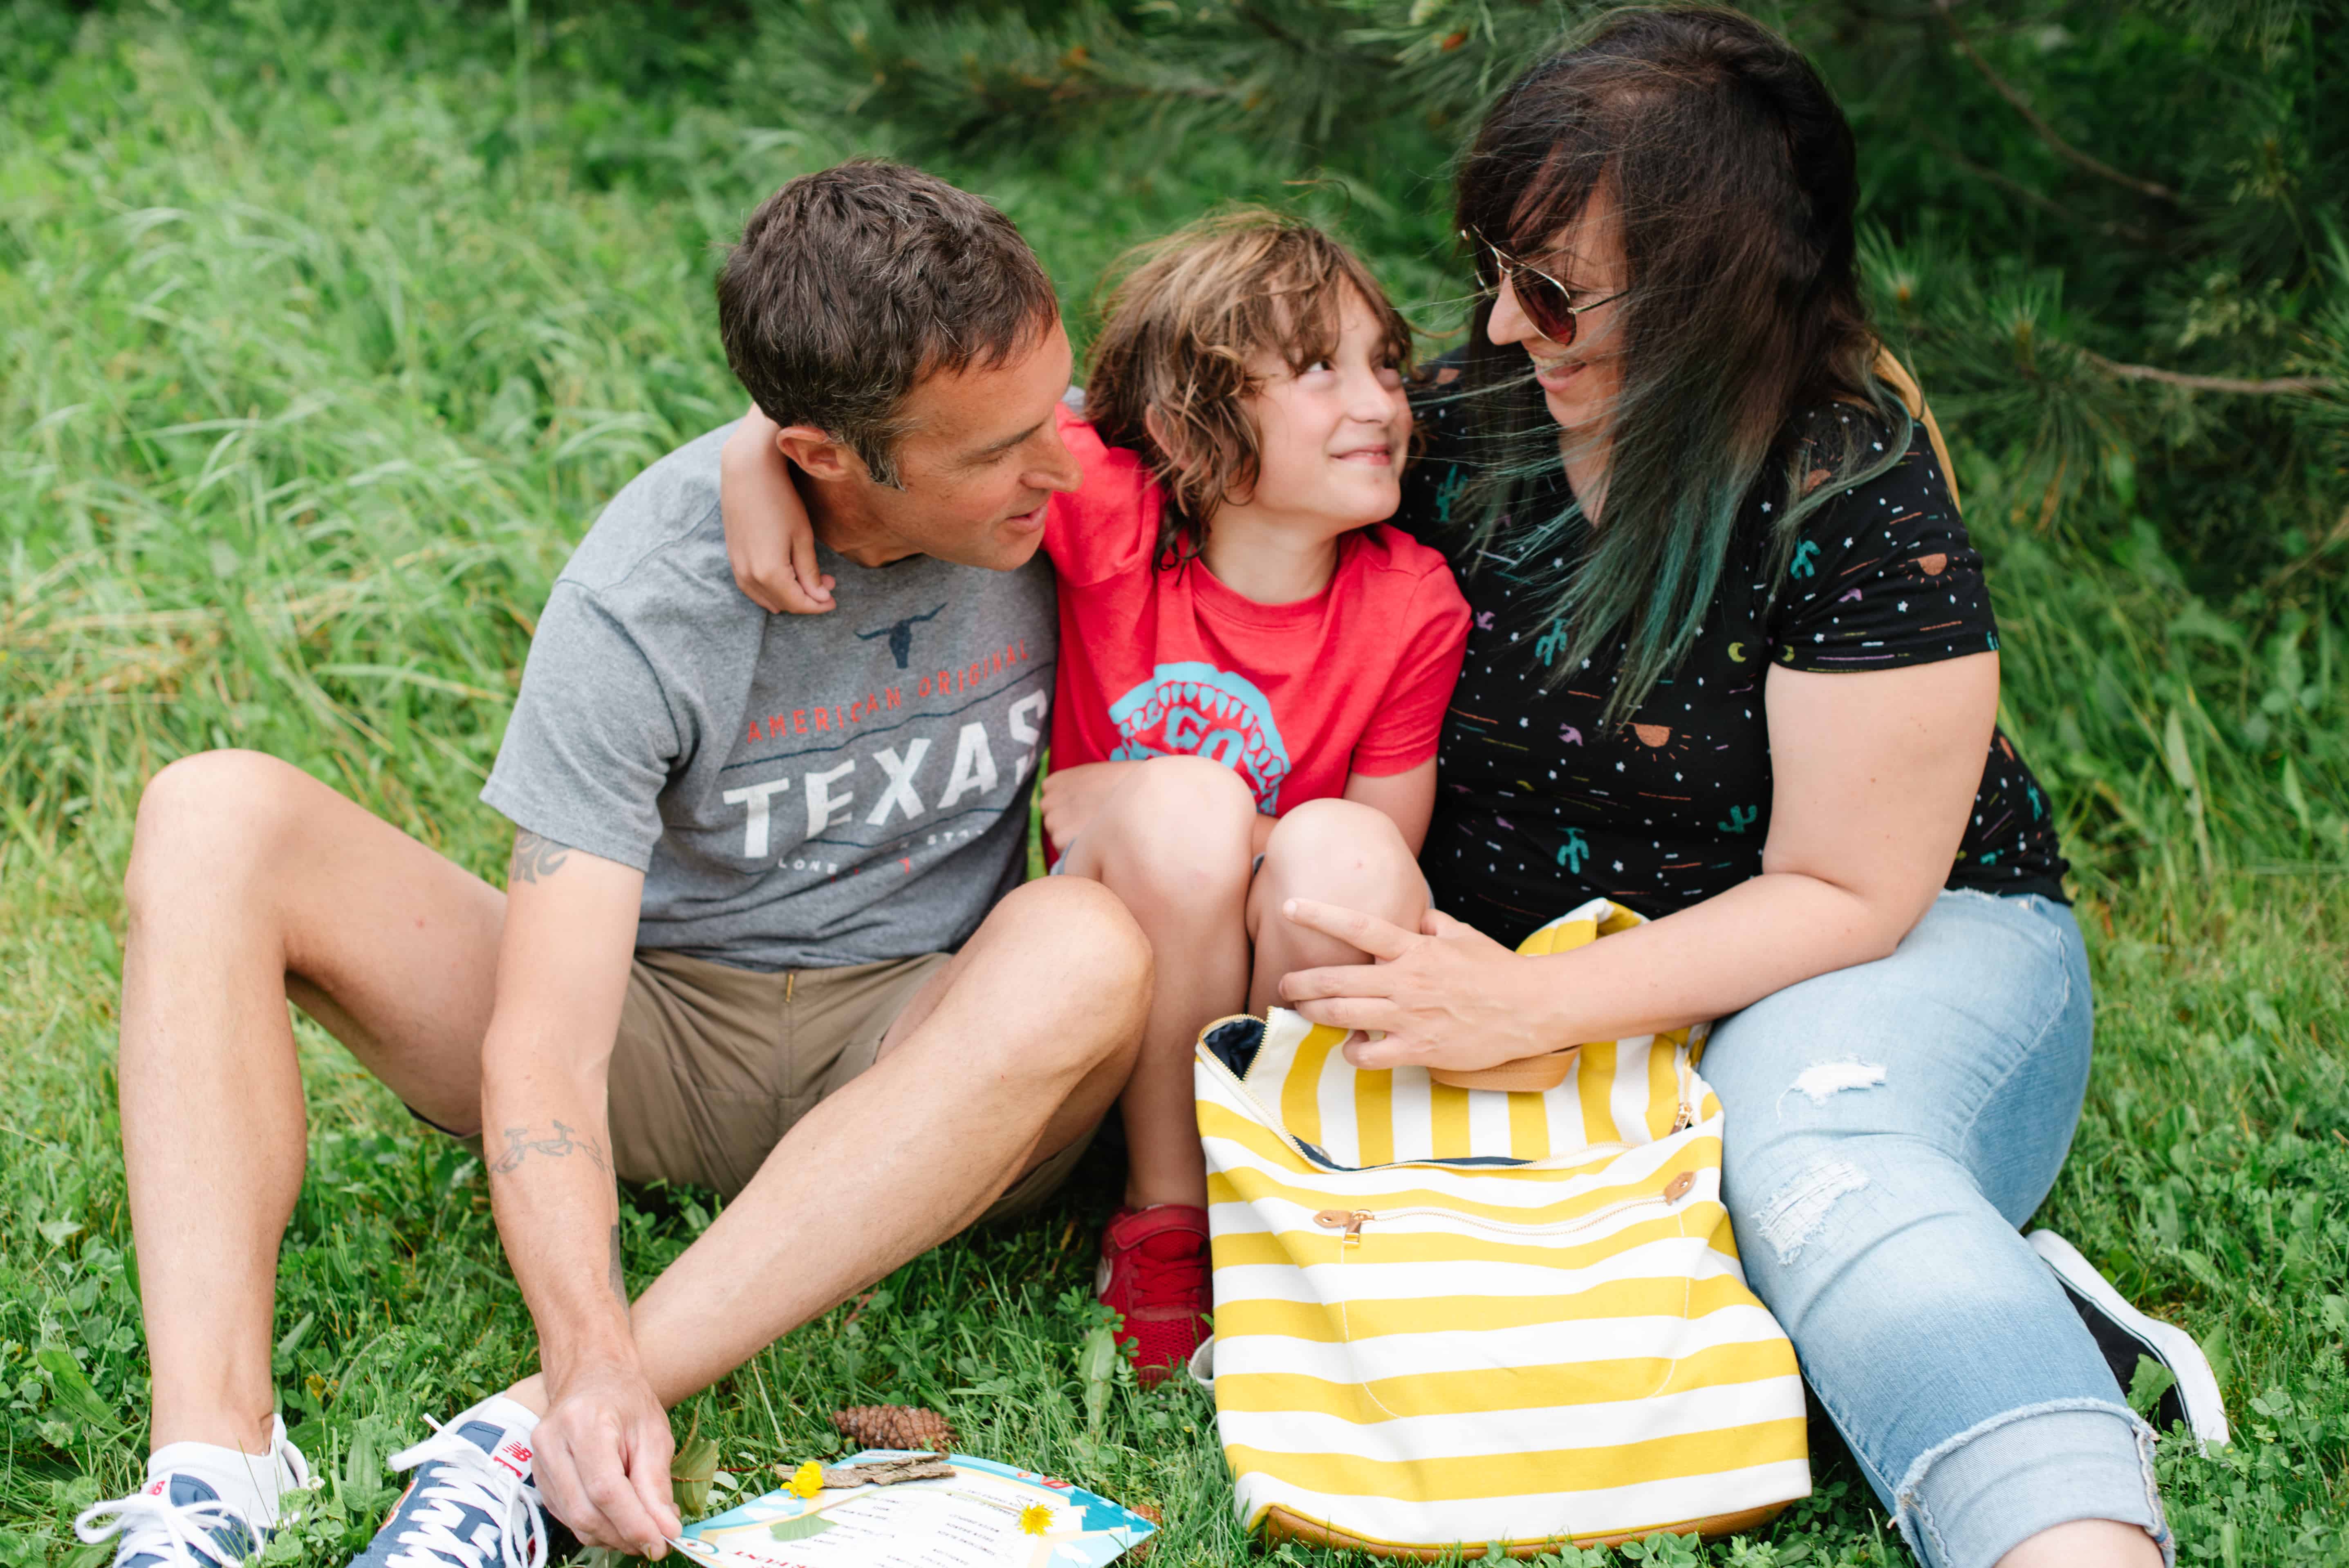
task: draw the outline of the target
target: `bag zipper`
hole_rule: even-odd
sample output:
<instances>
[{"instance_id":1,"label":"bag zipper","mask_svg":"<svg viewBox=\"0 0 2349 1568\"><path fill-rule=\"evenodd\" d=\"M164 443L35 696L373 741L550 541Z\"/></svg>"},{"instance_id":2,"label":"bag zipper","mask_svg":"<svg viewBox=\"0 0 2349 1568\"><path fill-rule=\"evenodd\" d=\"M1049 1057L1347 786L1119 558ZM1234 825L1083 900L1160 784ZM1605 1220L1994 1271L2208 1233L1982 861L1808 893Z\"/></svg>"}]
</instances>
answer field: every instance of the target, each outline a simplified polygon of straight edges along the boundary
<instances>
[{"instance_id":1,"label":"bag zipper","mask_svg":"<svg viewBox=\"0 0 2349 1568\"><path fill-rule=\"evenodd\" d=\"M1416 1205L1379 1212L1331 1209L1317 1212L1313 1222L1327 1230L1342 1230L1344 1245L1359 1245L1364 1223L1411 1217L1431 1217L1498 1234L1535 1236L1569 1234L1626 1212L1647 1207L1670 1207L1687 1195L1695 1182L1692 1171L1676 1173L1660 1192L1620 1201L1571 1220L1534 1224L1495 1221L1442 1207Z\"/></svg>"},{"instance_id":2,"label":"bag zipper","mask_svg":"<svg viewBox=\"0 0 2349 1568\"><path fill-rule=\"evenodd\" d=\"M1212 1052L1196 1052L1194 1060L1205 1064L1257 1111L1257 1122L1307 1163L1335 1171L1393 1170L1424 1166L1450 1169L1522 1169L1568 1163L1564 1160L1516 1161L1502 1168L1459 1160L1396 1161L1381 1166L1342 1167L1308 1150L1264 1105L1243 1080ZM1692 1068L1687 1060L1687 1047L1675 1050L1676 1116L1667 1137L1693 1127L1698 1119L1689 1092ZM1588 1155L1622 1152L1652 1145L1619 1141L1586 1144L1572 1159L1577 1163Z\"/></svg>"}]
</instances>

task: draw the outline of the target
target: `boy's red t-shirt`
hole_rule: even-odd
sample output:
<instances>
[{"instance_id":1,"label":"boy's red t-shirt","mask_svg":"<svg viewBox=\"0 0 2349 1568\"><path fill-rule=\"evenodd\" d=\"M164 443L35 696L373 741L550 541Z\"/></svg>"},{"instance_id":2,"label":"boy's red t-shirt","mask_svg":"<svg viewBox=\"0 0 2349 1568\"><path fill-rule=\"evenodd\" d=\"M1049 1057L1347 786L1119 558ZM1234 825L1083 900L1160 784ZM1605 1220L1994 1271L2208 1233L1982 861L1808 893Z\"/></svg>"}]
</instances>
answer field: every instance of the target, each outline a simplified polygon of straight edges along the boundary
<instances>
[{"instance_id":1,"label":"boy's red t-shirt","mask_svg":"<svg viewBox=\"0 0 2349 1568\"><path fill-rule=\"evenodd\" d=\"M1043 540L1058 576L1060 650L1050 748L1053 767L1184 754L1206 755L1231 766L1254 790L1259 812L1277 816L1307 800L1342 795L1350 773L1391 776L1431 760L1464 655L1470 613L1441 554L1382 523L1343 536L1331 582L1313 599L1280 605L1256 603L1224 585L1196 559L1172 572L1153 566L1164 498L1137 453L1104 444L1088 422L1063 407L1060 431L1084 470L1081 490L1051 497Z\"/></svg>"}]
</instances>

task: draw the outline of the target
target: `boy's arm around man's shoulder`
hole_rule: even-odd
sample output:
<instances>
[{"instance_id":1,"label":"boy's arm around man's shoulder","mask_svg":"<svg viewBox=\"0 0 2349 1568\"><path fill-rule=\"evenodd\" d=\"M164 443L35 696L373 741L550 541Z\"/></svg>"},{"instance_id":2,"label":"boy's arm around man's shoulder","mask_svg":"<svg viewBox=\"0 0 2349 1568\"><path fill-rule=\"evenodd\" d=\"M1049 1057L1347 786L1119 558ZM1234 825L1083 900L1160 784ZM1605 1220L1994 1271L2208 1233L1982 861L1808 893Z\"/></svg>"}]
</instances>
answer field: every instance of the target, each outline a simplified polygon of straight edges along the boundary
<instances>
[{"instance_id":1,"label":"boy's arm around man's shoulder","mask_svg":"<svg viewBox=\"0 0 2349 1568\"><path fill-rule=\"evenodd\" d=\"M833 609L834 579L820 571L812 521L791 474L791 466L774 442L781 428L754 404L723 443L720 468L720 501L730 565L739 590L771 614L819 614Z\"/></svg>"}]
</instances>

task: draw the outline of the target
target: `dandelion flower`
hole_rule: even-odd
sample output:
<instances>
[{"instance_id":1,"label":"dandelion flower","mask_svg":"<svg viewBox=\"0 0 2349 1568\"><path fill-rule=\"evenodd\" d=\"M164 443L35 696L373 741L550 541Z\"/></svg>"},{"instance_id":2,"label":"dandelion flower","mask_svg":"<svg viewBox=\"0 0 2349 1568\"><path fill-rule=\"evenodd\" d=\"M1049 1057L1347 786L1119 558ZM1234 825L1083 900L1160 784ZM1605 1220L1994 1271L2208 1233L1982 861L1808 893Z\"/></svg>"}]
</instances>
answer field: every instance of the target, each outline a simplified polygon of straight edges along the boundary
<instances>
[{"instance_id":1,"label":"dandelion flower","mask_svg":"<svg viewBox=\"0 0 2349 1568\"><path fill-rule=\"evenodd\" d=\"M798 1467L788 1483L788 1490L802 1499L812 1499L823 1490L823 1474L822 1466L815 1461L808 1461Z\"/></svg>"},{"instance_id":2,"label":"dandelion flower","mask_svg":"<svg viewBox=\"0 0 2349 1568\"><path fill-rule=\"evenodd\" d=\"M1023 1508L1019 1517L1019 1527L1026 1533L1040 1536L1048 1532L1052 1526L1054 1511L1049 1504L1034 1503Z\"/></svg>"}]
</instances>

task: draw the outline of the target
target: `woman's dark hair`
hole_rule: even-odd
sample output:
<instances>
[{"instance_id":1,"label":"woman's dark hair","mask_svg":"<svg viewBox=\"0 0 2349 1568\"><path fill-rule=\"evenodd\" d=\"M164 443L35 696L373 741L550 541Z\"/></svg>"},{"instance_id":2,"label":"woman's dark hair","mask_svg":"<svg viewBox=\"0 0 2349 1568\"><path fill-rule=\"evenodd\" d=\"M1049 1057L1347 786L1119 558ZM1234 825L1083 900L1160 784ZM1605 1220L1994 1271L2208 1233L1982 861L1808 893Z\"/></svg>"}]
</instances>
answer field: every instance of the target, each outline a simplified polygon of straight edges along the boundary
<instances>
[{"instance_id":1,"label":"woman's dark hair","mask_svg":"<svg viewBox=\"0 0 2349 1568\"><path fill-rule=\"evenodd\" d=\"M1557 517L1528 515L1536 483L1559 463L1558 436L1520 350L1489 343L1490 294L1479 304L1462 388L1490 437L1481 506L1469 509L1490 549L1507 559L1568 562L1540 578L1566 655L1550 666L1556 681L1619 637L1621 665L1604 718L1620 723L1676 668L1703 625L1743 509L1765 486L1772 495L1774 592L1803 521L1834 495L1883 471L1908 446L1909 413L1870 370L1877 349L1855 265L1856 159L1851 129L1826 84L1792 44L1750 18L1717 8L1645 7L1609 12L1517 78L1495 104L1458 171L1458 226L1517 258L1541 258L1603 182L1617 201L1630 292L1609 310L1624 376L1611 426L1602 525L1576 561L1554 547L1580 524L1579 505ZM1835 438L1800 449L1789 428L1797 413L1837 401L1861 404L1878 418L1829 421ZM1487 289L1498 287L1488 252L1475 246Z\"/></svg>"}]
</instances>

